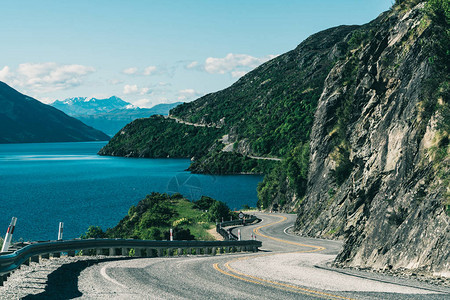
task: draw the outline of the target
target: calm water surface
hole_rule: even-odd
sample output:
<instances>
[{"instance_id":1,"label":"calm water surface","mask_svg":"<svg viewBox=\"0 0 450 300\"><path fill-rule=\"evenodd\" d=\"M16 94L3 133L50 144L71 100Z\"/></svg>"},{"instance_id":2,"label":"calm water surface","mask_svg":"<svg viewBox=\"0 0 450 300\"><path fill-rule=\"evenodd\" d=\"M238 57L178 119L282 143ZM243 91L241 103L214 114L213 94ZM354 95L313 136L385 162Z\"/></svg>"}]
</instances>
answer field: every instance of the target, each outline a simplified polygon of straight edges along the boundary
<instances>
[{"instance_id":1,"label":"calm water surface","mask_svg":"<svg viewBox=\"0 0 450 300\"><path fill-rule=\"evenodd\" d=\"M64 221L64 239L79 237L91 225L100 225L103 229L113 226L127 214L129 207L152 192L179 192L191 199L197 199L203 194L225 202L232 208L240 208L244 203L254 207L257 201L256 187L262 176L241 175L237 176L220 176L194 175L184 171L189 165L189 159L140 159L96 156L97 151L107 142L90 142L84 143L4 144L0 144L0 234L3 238L12 216L18 217L14 239L35 240L57 239L58 223Z\"/></svg>"}]
</instances>

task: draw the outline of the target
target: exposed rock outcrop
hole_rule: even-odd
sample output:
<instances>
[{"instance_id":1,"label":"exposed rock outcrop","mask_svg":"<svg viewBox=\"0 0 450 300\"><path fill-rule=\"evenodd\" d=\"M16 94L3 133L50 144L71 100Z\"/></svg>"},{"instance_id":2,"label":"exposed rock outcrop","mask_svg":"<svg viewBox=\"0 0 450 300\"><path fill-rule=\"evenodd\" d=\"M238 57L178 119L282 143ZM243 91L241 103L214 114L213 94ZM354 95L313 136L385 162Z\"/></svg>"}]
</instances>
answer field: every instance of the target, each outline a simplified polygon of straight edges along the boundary
<instances>
[{"instance_id":1,"label":"exposed rock outcrop","mask_svg":"<svg viewBox=\"0 0 450 300\"><path fill-rule=\"evenodd\" d=\"M441 29L424 12L425 2L410 9L397 7L360 29L361 36L371 36L366 40L362 40L346 59L338 62L328 75L317 109L311 137L311 151L307 193L299 209L296 229L299 234L320 237L345 239L344 249L336 259L336 265L364 268L401 270L413 269L440 276L450 277L450 219L445 210L445 203L449 196L448 175L449 171L448 132L437 130L436 121L443 118L438 102L449 101L439 96L439 91L448 79L447 69L433 61L433 46ZM441 151L441 157L435 151Z\"/></svg>"}]
</instances>

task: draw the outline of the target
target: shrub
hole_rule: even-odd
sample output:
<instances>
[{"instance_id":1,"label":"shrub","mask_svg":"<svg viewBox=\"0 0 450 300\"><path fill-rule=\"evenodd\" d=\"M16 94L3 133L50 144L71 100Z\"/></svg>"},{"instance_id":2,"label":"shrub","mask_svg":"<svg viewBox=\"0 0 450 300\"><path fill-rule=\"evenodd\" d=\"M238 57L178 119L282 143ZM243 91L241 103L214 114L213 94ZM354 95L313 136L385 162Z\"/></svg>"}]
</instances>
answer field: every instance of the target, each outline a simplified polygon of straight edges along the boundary
<instances>
[{"instance_id":1,"label":"shrub","mask_svg":"<svg viewBox=\"0 0 450 300\"><path fill-rule=\"evenodd\" d=\"M100 226L89 226L89 227L85 234L81 235L82 240L83 239L94 238L106 238L106 234L103 231Z\"/></svg>"}]
</instances>

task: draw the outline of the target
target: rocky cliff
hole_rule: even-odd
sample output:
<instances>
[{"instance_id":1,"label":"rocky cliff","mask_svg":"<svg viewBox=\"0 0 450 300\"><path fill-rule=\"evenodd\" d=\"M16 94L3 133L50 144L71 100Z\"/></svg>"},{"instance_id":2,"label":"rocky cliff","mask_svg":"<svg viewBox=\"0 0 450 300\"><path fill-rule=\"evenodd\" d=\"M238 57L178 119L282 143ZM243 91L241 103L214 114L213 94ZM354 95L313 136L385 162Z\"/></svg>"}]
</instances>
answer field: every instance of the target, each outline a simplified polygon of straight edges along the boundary
<instances>
[{"instance_id":1,"label":"rocky cliff","mask_svg":"<svg viewBox=\"0 0 450 300\"><path fill-rule=\"evenodd\" d=\"M345 247L336 260L336 265L364 268L401 270L406 269L442 276L450 277L450 233L448 209L449 201L449 190L448 102L449 98L448 75L448 7L446 20L438 9L420 1L405 1L373 22L364 26L352 34L355 40L346 59L339 61L328 74L315 116L310 143L310 163L306 196L300 206L295 229L300 234L309 236L345 239Z\"/></svg>"}]
</instances>

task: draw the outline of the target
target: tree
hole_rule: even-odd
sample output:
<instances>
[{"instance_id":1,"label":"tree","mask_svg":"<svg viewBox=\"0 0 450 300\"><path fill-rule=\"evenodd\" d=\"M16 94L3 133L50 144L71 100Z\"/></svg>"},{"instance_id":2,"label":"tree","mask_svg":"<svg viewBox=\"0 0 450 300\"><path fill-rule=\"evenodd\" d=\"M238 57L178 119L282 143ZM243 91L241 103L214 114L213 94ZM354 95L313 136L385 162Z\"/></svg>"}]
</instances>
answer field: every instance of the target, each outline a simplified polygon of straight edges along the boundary
<instances>
[{"instance_id":1,"label":"tree","mask_svg":"<svg viewBox=\"0 0 450 300\"><path fill-rule=\"evenodd\" d=\"M220 201L215 201L211 206L209 212L211 221L220 220L223 218L225 219L229 217L229 213L230 209L229 208L225 203Z\"/></svg>"},{"instance_id":2,"label":"tree","mask_svg":"<svg viewBox=\"0 0 450 300\"><path fill-rule=\"evenodd\" d=\"M90 225L86 233L82 235L81 236L82 239L95 238L106 238L106 234L103 231L100 226L94 226Z\"/></svg>"}]
</instances>

